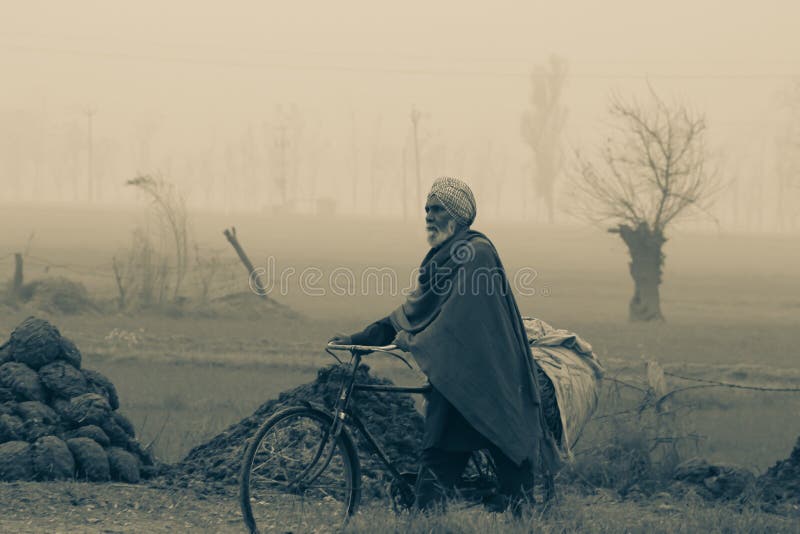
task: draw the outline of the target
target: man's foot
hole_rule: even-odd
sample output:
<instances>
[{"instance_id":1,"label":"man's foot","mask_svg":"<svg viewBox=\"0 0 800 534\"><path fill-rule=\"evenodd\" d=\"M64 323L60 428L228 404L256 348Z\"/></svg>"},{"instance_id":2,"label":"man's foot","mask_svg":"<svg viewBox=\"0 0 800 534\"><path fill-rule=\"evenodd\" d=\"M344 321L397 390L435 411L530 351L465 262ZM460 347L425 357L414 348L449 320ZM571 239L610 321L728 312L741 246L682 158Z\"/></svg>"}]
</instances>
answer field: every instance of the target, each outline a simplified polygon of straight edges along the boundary
<instances>
[{"instance_id":1,"label":"man's foot","mask_svg":"<svg viewBox=\"0 0 800 534\"><path fill-rule=\"evenodd\" d=\"M515 518L521 517L523 510L535 503L535 499L522 496L511 496L500 494L495 494L484 500L484 506L487 511L494 513L503 513L510 510Z\"/></svg>"}]
</instances>

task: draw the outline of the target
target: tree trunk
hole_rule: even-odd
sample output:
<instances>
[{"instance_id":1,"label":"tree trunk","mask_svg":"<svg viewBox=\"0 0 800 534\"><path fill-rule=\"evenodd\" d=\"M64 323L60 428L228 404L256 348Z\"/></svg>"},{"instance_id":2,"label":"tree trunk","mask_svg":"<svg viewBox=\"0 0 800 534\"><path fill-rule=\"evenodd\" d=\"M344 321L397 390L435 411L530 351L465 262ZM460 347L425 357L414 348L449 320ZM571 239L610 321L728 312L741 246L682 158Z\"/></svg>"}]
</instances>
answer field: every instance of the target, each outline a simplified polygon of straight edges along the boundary
<instances>
[{"instance_id":1,"label":"tree trunk","mask_svg":"<svg viewBox=\"0 0 800 534\"><path fill-rule=\"evenodd\" d=\"M660 307L659 287L662 279L662 269L664 257L662 251L665 240L661 231L654 231L645 223L641 223L635 228L625 225L621 225L611 231L619 234L627 246L631 257L630 272L634 282L634 294L629 305L629 320L634 321L664 320Z\"/></svg>"},{"instance_id":2,"label":"tree trunk","mask_svg":"<svg viewBox=\"0 0 800 534\"><path fill-rule=\"evenodd\" d=\"M547 212L547 224L553 225L555 221L554 214L554 205L553 190L550 188L548 188L544 200Z\"/></svg>"}]
</instances>

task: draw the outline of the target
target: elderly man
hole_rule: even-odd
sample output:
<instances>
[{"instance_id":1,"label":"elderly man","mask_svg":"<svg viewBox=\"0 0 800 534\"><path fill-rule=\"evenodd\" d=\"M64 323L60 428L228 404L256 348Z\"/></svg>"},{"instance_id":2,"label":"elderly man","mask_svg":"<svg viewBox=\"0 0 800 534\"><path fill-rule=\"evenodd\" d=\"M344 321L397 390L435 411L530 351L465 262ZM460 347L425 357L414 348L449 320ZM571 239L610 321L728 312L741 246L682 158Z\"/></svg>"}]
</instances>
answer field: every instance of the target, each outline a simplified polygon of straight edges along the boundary
<instances>
[{"instance_id":1,"label":"elderly man","mask_svg":"<svg viewBox=\"0 0 800 534\"><path fill-rule=\"evenodd\" d=\"M382 346L392 341L412 354L432 385L426 408L423 447L416 490L418 507L424 510L441 503L459 479L473 450L489 449L495 462L501 497L493 508L515 506L528 496L533 484L533 466L541 458L545 472L553 469L557 460L553 442L545 428L537 382L522 320L496 250L485 234L469 229L476 216L475 198L467 184L455 178L441 177L433 183L425 205L427 238L431 248L421 263L417 286L404 303L388 316L349 336L337 335L332 342Z\"/></svg>"}]
</instances>

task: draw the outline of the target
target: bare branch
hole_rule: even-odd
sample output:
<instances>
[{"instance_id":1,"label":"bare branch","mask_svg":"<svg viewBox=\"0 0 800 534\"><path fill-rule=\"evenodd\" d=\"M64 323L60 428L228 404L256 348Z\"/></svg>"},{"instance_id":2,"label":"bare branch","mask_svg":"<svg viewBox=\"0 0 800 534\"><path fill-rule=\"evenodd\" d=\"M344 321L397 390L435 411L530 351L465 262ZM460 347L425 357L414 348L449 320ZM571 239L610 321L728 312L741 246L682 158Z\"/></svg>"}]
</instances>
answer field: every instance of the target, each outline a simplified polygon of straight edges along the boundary
<instances>
[{"instance_id":1,"label":"bare branch","mask_svg":"<svg viewBox=\"0 0 800 534\"><path fill-rule=\"evenodd\" d=\"M635 99L628 100L613 94L608 108L613 124L612 133L592 159L576 152L577 171L571 181L576 192L584 197L578 203L589 212L582 216L587 219L635 226L643 222L655 231L663 231L670 223L692 209L703 211L719 190L715 175L706 169L706 150L704 140L707 127L704 117L682 104L667 103L650 87L650 98L648 104L641 104Z\"/></svg>"}]
</instances>

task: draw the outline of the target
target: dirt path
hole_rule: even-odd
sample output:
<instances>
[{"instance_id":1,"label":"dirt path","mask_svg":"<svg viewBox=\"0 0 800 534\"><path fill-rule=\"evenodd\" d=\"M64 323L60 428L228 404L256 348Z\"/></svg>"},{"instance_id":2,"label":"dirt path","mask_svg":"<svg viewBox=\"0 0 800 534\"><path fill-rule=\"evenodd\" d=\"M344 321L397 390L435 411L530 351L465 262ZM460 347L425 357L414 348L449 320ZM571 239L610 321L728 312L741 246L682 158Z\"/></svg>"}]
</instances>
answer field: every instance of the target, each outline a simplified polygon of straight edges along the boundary
<instances>
[{"instance_id":1,"label":"dirt path","mask_svg":"<svg viewBox=\"0 0 800 534\"><path fill-rule=\"evenodd\" d=\"M0 483L0 501L4 510L0 522L0 532L52 533L63 532L117 533L122 532L174 533L181 532L245 532L235 495L206 497L191 490L167 490L144 485L79 483L73 482L31 483Z\"/></svg>"}]
</instances>

